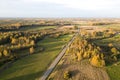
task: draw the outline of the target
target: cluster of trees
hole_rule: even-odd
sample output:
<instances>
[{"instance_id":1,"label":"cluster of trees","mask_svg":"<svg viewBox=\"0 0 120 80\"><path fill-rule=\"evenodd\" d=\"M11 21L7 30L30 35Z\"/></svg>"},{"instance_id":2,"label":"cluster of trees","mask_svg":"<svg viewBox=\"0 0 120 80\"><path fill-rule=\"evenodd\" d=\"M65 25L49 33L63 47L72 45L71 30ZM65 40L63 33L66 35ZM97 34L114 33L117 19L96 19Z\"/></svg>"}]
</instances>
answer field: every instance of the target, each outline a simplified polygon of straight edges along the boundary
<instances>
[{"instance_id":1,"label":"cluster of trees","mask_svg":"<svg viewBox=\"0 0 120 80\"><path fill-rule=\"evenodd\" d=\"M71 33L71 31L60 31L49 35L49 37L53 38L57 38L63 35L66 35Z\"/></svg>"},{"instance_id":2,"label":"cluster of trees","mask_svg":"<svg viewBox=\"0 0 120 80\"><path fill-rule=\"evenodd\" d=\"M37 44L37 42L41 40L46 36L54 38L58 38L59 36L64 35L71 33L71 31L67 31L61 30L62 31L55 29L56 30L50 29L44 29L46 30L32 31L16 31L4 32L0 32L0 65L12 60L17 59L22 56L30 54L32 54L38 51L38 48L37 51L35 49L39 47ZM29 51L24 54L22 53L23 54L18 54L18 52L24 51L22 50ZM39 48L39 51L43 51L43 49L41 45L40 47L42 48Z\"/></svg>"},{"instance_id":3,"label":"cluster of trees","mask_svg":"<svg viewBox=\"0 0 120 80\"><path fill-rule=\"evenodd\" d=\"M6 57L10 56L11 52L10 50L4 49L2 53L2 51L0 51L0 59L2 56L6 56Z\"/></svg>"},{"instance_id":4,"label":"cluster of trees","mask_svg":"<svg viewBox=\"0 0 120 80\"><path fill-rule=\"evenodd\" d=\"M101 48L88 41L79 35L76 37L76 38L67 50L66 53L67 53L71 54L71 59L75 60L76 61L81 61L83 59L89 59L90 63L94 66L99 67L101 67L105 65L104 55L101 50Z\"/></svg>"},{"instance_id":5,"label":"cluster of trees","mask_svg":"<svg viewBox=\"0 0 120 80\"><path fill-rule=\"evenodd\" d=\"M54 25L59 26L66 25L70 25L73 24L69 21L60 20L48 19L49 20L45 19L9 19L3 20L5 19L2 20L1 18L0 23L0 31L10 31L19 30L21 28L31 27L42 26L56 26Z\"/></svg>"},{"instance_id":6,"label":"cluster of trees","mask_svg":"<svg viewBox=\"0 0 120 80\"><path fill-rule=\"evenodd\" d=\"M26 31L22 32L17 31L19 32L1 32L0 35L0 64L2 64L6 62L17 58L18 56L19 58L19 54L17 54L17 52L25 49L29 49L29 54L33 54L35 51L35 47L37 46L36 44L39 40L43 39L44 36L48 34L45 32L40 31L34 32L30 32Z\"/></svg>"},{"instance_id":7,"label":"cluster of trees","mask_svg":"<svg viewBox=\"0 0 120 80\"><path fill-rule=\"evenodd\" d=\"M113 22L90 22L89 24L92 26L105 25L116 24Z\"/></svg>"},{"instance_id":8,"label":"cluster of trees","mask_svg":"<svg viewBox=\"0 0 120 80\"><path fill-rule=\"evenodd\" d=\"M80 33L81 35L87 38L92 39L96 39L100 38L111 37L115 35L115 32L111 30L97 31L90 32L86 31L88 30L82 29Z\"/></svg>"},{"instance_id":9,"label":"cluster of trees","mask_svg":"<svg viewBox=\"0 0 120 80\"><path fill-rule=\"evenodd\" d=\"M83 29L82 28L80 35L81 33L82 37L86 38L89 42L94 42L96 40L107 38L112 37L117 34L115 32L115 31L109 29L109 30L100 31L88 32L87 30ZM118 49L111 43L109 43L107 47L107 45L105 46L100 45L101 49L106 53L104 56L104 58L107 64L108 63L112 63L118 61L119 57L120 59L120 54L119 49ZM97 58L99 56L95 56L97 60Z\"/></svg>"},{"instance_id":10,"label":"cluster of trees","mask_svg":"<svg viewBox=\"0 0 120 80\"><path fill-rule=\"evenodd\" d=\"M4 44L9 42L10 38L10 35L5 34L1 33L0 34L0 45Z\"/></svg>"},{"instance_id":11,"label":"cluster of trees","mask_svg":"<svg viewBox=\"0 0 120 80\"><path fill-rule=\"evenodd\" d=\"M118 59L120 55L120 54L119 50L115 47L113 47L115 46L111 43L108 44L110 52L110 57L112 61L118 61Z\"/></svg>"}]
</instances>

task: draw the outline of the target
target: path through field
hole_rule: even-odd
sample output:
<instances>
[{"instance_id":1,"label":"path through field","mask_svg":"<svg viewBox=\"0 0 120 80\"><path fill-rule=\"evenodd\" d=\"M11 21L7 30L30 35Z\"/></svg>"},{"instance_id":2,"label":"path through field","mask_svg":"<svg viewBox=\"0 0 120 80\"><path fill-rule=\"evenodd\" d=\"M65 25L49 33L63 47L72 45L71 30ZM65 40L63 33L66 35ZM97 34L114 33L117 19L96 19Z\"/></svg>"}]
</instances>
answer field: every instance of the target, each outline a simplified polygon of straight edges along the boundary
<instances>
[{"instance_id":1,"label":"path through field","mask_svg":"<svg viewBox=\"0 0 120 80\"><path fill-rule=\"evenodd\" d=\"M70 45L74 40L75 38L78 34L77 32L69 42L63 49L57 57L49 67L44 74L40 79L41 80L46 80L47 78L53 70L58 63L65 53L65 52Z\"/></svg>"}]
</instances>

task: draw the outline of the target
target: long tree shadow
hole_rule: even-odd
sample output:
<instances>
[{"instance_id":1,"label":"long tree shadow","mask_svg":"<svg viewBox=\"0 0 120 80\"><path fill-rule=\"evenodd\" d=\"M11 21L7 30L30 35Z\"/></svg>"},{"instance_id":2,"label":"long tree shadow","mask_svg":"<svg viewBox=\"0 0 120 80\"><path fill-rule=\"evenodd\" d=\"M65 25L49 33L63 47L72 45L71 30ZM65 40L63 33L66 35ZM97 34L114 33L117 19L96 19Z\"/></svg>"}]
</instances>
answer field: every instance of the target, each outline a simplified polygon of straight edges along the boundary
<instances>
[{"instance_id":1,"label":"long tree shadow","mask_svg":"<svg viewBox=\"0 0 120 80\"><path fill-rule=\"evenodd\" d=\"M6 80L39 80L41 75L40 74L44 72L42 71L40 72L38 72L30 74L19 76L15 75L17 76L14 77Z\"/></svg>"}]
</instances>

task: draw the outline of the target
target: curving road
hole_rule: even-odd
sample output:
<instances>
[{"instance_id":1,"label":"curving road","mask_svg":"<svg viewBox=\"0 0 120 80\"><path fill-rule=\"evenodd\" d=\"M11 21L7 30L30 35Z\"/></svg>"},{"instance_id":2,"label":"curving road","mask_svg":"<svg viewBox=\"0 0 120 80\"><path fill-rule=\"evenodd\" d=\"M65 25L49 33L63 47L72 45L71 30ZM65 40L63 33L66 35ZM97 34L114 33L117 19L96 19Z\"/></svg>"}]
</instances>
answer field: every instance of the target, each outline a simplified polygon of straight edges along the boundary
<instances>
[{"instance_id":1,"label":"curving road","mask_svg":"<svg viewBox=\"0 0 120 80\"><path fill-rule=\"evenodd\" d=\"M78 31L72 38L66 46L65 46L57 57L48 68L41 78L39 79L42 80L46 80L55 67L61 59L65 53L65 52L67 49L71 44L74 40L77 35L78 35L79 29L78 30Z\"/></svg>"}]
</instances>

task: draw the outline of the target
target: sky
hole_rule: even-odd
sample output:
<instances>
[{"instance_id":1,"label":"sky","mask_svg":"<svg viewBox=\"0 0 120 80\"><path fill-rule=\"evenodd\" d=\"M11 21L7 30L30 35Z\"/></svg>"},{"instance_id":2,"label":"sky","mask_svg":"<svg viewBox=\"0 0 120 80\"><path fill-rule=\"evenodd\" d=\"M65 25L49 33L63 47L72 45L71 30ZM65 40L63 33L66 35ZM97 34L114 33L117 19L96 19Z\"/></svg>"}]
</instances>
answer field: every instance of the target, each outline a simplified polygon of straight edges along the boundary
<instances>
[{"instance_id":1,"label":"sky","mask_svg":"<svg viewBox=\"0 0 120 80\"><path fill-rule=\"evenodd\" d=\"M74 17L91 18L110 18L108 17L115 18L120 18L120 0L0 0L0 17L32 17L47 18L58 17L56 18L69 17Z\"/></svg>"}]
</instances>

